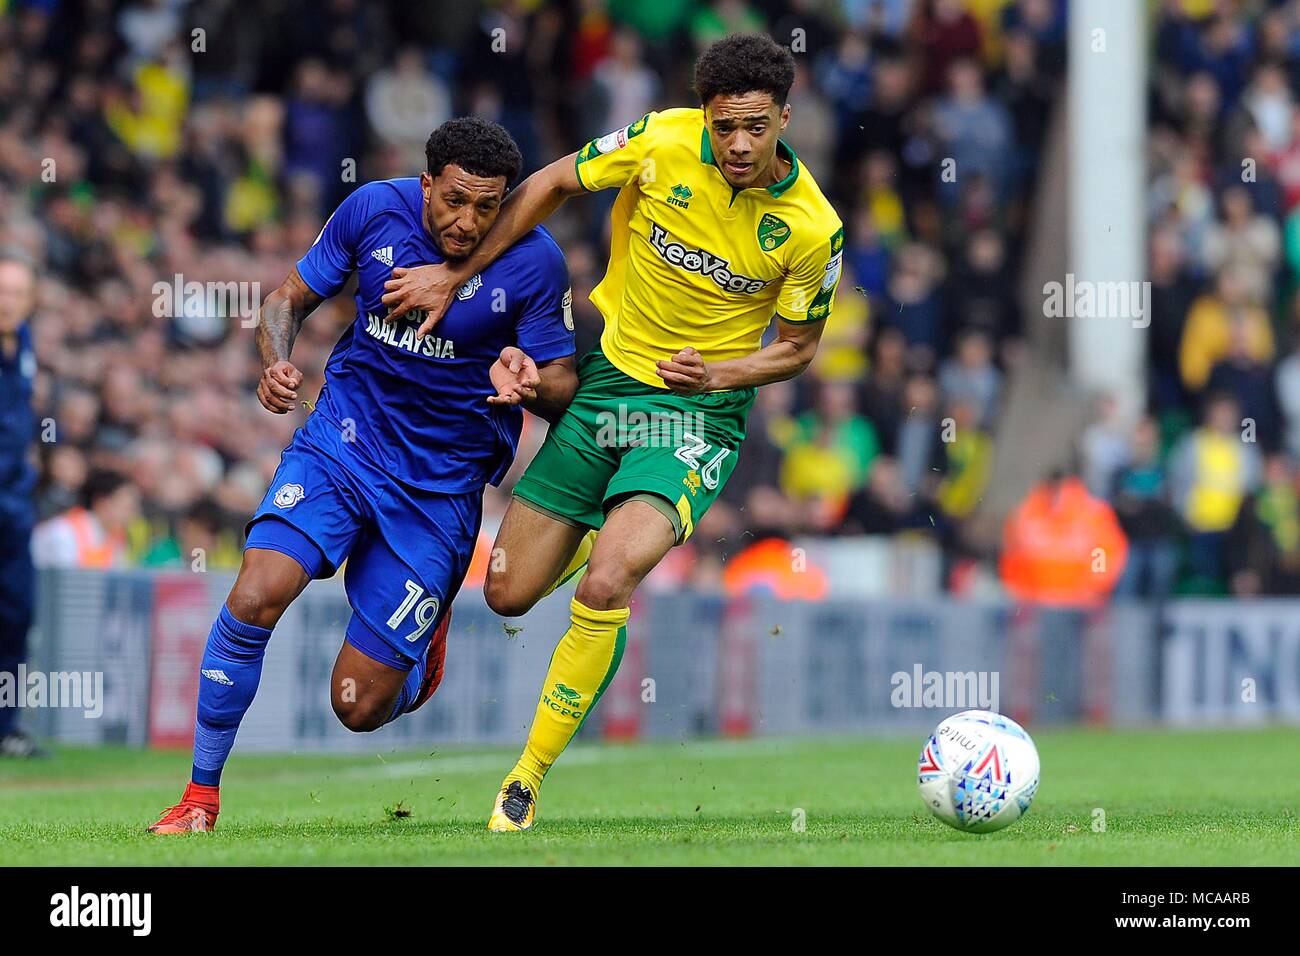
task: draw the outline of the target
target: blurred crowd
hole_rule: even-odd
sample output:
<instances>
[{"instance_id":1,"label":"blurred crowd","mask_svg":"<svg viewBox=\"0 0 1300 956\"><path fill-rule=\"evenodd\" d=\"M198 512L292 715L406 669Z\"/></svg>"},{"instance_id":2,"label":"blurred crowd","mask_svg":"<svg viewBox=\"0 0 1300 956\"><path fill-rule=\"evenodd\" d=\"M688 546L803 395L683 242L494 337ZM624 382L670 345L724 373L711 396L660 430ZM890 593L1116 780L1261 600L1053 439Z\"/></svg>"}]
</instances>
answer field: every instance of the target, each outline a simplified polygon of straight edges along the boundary
<instances>
[{"instance_id":1,"label":"blurred crowd","mask_svg":"<svg viewBox=\"0 0 1300 956\"><path fill-rule=\"evenodd\" d=\"M1084 477L1095 492L1111 497L1128 536L1134 562L1120 587L1131 593L1229 593L1241 595L1297 593L1300 582L1300 507L1297 500L1297 464L1300 450L1300 180L1300 2L1210 2L1206 0L1163 0L1152 28L1148 210L1150 243L1148 279L1152 282L1148 414L1134 427L1120 428L1112 402L1103 399L1081 446Z\"/></svg>"},{"instance_id":2,"label":"blurred crowd","mask_svg":"<svg viewBox=\"0 0 1300 956\"><path fill-rule=\"evenodd\" d=\"M362 0L10 1L0 22L0 246L25 250L43 269L32 330L40 364L36 408L55 433L42 442L37 557L52 564L86 552L98 563L179 566L200 552L209 568L237 565L243 529L303 412L270 416L252 395L260 371L248 322L198 300L159 310L159 283L239 280L274 290L337 203L361 182L420 172L427 133L448 117L469 112L501 121L519 141L528 171L654 109L690 104L691 63L703 45L730 32L765 30L794 50L798 71L787 138L846 222L845 274L818 359L801 379L761 389L739 465L722 499L663 573L722 580L728 561L756 541L802 535L917 535L939 543L951 578L973 554L962 531L987 491L1005 383L1025 356L1016 286L1044 141L1059 99L1065 63L1066 0L523 0L422 4ZM1300 449L1300 353L1294 352L1300 265L1300 3L1168 0L1153 11L1150 202L1152 304L1150 413L1134 428L1105 397L1079 448L1078 486L1117 515L1129 554L1119 587L1137 595L1182 590L1276 592L1300 571L1295 465ZM569 203L551 223L570 264L580 351L597 342L601 320L586 296L603 274L609 194ZM304 325L293 354L314 395L327 354L354 310L349 294L328 302ZM511 479L488 495L488 526L503 512ZM532 423L512 479L541 437Z\"/></svg>"}]
</instances>

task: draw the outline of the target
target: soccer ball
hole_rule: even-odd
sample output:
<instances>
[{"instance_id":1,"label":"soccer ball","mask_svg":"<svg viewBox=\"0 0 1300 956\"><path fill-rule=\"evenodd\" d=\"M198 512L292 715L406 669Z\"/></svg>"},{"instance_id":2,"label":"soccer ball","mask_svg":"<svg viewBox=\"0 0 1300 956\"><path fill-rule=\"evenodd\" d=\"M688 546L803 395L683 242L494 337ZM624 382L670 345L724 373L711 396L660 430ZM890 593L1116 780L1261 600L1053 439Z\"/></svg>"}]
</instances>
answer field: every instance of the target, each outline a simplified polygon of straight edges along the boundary
<instances>
[{"instance_id":1,"label":"soccer ball","mask_svg":"<svg viewBox=\"0 0 1300 956\"><path fill-rule=\"evenodd\" d=\"M918 786L923 802L938 819L958 830L975 833L994 832L1011 824L1028 811L1039 783L1040 761L1031 737L1014 721L991 711L969 710L951 716L942 721L921 749L918 766Z\"/></svg>"}]
</instances>

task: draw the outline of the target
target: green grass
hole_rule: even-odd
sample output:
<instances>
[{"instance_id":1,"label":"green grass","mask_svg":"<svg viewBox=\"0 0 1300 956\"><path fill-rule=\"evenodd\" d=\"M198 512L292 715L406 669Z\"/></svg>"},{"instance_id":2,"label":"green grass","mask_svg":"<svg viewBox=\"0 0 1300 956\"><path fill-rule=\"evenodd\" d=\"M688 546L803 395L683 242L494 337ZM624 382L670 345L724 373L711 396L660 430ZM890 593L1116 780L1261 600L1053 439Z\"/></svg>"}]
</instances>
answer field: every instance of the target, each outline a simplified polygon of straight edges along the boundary
<instances>
[{"instance_id":1,"label":"green grass","mask_svg":"<svg viewBox=\"0 0 1300 956\"><path fill-rule=\"evenodd\" d=\"M1300 862L1300 823L1296 800L1300 768L1300 734L1281 728L1230 732L1044 732L1036 736L1043 763L1042 783L1030 815L1003 832L984 836L961 835L931 818L918 801L913 773L918 739L842 739L733 741L570 748L542 791L538 826L528 834L490 835L483 827L497 787L515 752L460 750L356 756L236 756L227 768L219 829L213 834L158 839L141 832L178 794L188 771L187 754L65 748L43 761L0 763L0 864L50 865L629 864L693 865L818 864L941 865L1294 865ZM1092 830L1094 807L1105 810L1105 833ZM804 833L791 826L796 807L807 813Z\"/></svg>"}]
</instances>

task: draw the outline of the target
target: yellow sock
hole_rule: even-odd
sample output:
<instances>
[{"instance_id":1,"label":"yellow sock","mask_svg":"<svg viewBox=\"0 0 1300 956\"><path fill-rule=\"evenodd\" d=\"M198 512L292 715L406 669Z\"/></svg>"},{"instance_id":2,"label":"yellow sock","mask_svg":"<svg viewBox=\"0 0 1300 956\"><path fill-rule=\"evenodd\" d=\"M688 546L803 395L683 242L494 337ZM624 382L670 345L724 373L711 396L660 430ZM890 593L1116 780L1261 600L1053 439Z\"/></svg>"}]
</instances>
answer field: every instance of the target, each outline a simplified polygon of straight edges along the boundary
<instances>
[{"instance_id":1,"label":"yellow sock","mask_svg":"<svg viewBox=\"0 0 1300 956\"><path fill-rule=\"evenodd\" d=\"M543 592L542 597L548 596L558 588L576 575L586 566L593 548L597 532L591 529L580 542L571 560L554 582Z\"/></svg>"},{"instance_id":2,"label":"yellow sock","mask_svg":"<svg viewBox=\"0 0 1300 956\"><path fill-rule=\"evenodd\" d=\"M575 598L571 603L571 625L557 646L548 669L542 693L523 753L506 780L520 779L536 794L545 774L576 733L617 671L624 649L629 609L597 610L589 608Z\"/></svg>"}]
</instances>

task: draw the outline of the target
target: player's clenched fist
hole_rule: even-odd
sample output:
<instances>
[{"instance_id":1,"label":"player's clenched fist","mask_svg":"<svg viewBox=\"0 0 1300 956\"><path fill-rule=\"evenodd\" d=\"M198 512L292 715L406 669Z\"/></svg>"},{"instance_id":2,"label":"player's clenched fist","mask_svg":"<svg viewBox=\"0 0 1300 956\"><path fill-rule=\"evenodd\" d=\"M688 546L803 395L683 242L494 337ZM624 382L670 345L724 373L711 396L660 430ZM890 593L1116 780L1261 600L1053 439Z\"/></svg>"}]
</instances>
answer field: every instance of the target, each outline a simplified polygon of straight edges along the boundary
<instances>
[{"instance_id":1,"label":"player's clenched fist","mask_svg":"<svg viewBox=\"0 0 1300 956\"><path fill-rule=\"evenodd\" d=\"M263 407L276 414L283 414L295 408L303 377L302 373L289 361L279 361L265 369L257 387L257 396Z\"/></svg>"},{"instance_id":2,"label":"player's clenched fist","mask_svg":"<svg viewBox=\"0 0 1300 956\"><path fill-rule=\"evenodd\" d=\"M490 378L498 393L487 398L488 404L514 405L524 401L533 401L537 396L537 388L541 381L540 374L533 360L517 347L507 346L501 352L499 358L490 368Z\"/></svg>"},{"instance_id":3,"label":"player's clenched fist","mask_svg":"<svg viewBox=\"0 0 1300 956\"><path fill-rule=\"evenodd\" d=\"M713 387L708 367L699 352L691 347L685 347L667 361L661 360L656 362L656 372L659 376L672 391L682 394L696 394L708 391Z\"/></svg>"}]
</instances>

